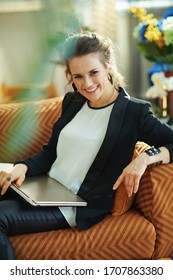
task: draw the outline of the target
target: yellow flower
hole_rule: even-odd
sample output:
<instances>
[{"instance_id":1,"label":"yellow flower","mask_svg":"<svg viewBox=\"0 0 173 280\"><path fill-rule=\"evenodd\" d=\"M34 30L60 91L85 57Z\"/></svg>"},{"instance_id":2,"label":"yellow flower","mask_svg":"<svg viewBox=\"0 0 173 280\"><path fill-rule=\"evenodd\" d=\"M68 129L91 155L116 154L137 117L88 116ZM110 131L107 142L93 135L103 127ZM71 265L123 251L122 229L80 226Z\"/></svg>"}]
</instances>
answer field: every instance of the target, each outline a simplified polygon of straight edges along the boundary
<instances>
[{"instance_id":1,"label":"yellow flower","mask_svg":"<svg viewBox=\"0 0 173 280\"><path fill-rule=\"evenodd\" d=\"M144 36L147 40L151 42L155 42L159 47L162 47L163 43L162 33L159 29L157 25L158 24L158 20L155 18L153 14L147 14L147 10L144 8L137 7L133 7L129 9L129 13L130 12L134 14L134 17L138 18L140 21L147 25L148 25L145 32Z\"/></svg>"},{"instance_id":2,"label":"yellow flower","mask_svg":"<svg viewBox=\"0 0 173 280\"><path fill-rule=\"evenodd\" d=\"M154 22L153 24L149 24L147 28L144 36L148 39L148 41L152 42L156 42L157 44L157 40L158 41L162 38L162 34L160 30L158 29L157 24L156 26Z\"/></svg>"},{"instance_id":3,"label":"yellow flower","mask_svg":"<svg viewBox=\"0 0 173 280\"><path fill-rule=\"evenodd\" d=\"M135 15L133 16L137 18L142 22L148 23L152 18L153 20L154 16L153 14L147 14L147 10L145 8L133 7L131 8L129 8L129 12L130 12Z\"/></svg>"}]
</instances>

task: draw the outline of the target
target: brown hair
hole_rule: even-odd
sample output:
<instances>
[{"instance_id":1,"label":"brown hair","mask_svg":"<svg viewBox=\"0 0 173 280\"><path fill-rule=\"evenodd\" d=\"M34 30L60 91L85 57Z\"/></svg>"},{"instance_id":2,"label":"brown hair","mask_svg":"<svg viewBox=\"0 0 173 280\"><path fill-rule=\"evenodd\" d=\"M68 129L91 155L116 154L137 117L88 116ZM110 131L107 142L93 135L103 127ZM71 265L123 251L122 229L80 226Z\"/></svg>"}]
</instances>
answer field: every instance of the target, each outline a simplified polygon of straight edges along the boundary
<instances>
[{"instance_id":1,"label":"brown hair","mask_svg":"<svg viewBox=\"0 0 173 280\"><path fill-rule=\"evenodd\" d=\"M67 38L63 47L63 59L65 63L66 67L65 73L69 83L72 82L72 79L69 66L69 60L73 58L73 57L80 56L92 53L97 53L99 56L100 60L106 68L109 64L112 68L112 72L110 74L110 82L114 85L117 90L119 87L124 85L124 80L121 74L118 72L116 63L116 59L115 50L112 41L108 38L106 38L96 33L76 33L78 34L73 34L71 35Z\"/></svg>"}]
</instances>

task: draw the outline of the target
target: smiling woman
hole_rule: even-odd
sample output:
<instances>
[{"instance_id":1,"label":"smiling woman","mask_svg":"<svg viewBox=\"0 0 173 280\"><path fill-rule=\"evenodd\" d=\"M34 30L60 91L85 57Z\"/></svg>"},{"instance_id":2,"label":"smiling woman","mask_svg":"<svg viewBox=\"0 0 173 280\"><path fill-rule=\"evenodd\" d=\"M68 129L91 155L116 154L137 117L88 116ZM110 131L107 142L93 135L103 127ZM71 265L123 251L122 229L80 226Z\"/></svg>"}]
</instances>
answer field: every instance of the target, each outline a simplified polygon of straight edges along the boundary
<instances>
[{"instance_id":1,"label":"smiling woman","mask_svg":"<svg viewBox=\"0 0 173 280\"><path fill-rule=\"evenodd\" d=\"M15 259L14 252L9 240L10 235L59 229L73 227L81 229L88 229L104 219L112 212L114 200L115 190L123 184L129 198L138 191L140 180L146 169L153 164L162 164L173 162L173 132L171 128L154 117L149 102L130 97L122 86L123 80L116 66L115 55L110 39L101 36L97 34L81 33L69 36L63 47L66 67L66 73L69 83L73 85L75 91L68 92L63 99L61 116L54 125L50 139L40 152L26 159L17 161L13 169L9 172L0 172L0 186L2 186L0 201L0 259ZM27 176L33 176L45 173L62 184L67 188L76 193L88 203L86 207L32 207L20 201L7 190L13 181L19 188ZM142 141L156 148L152 147L149 152L142 152L132 159L137 141ZM10 175L11 182L7 180Z\"/></svg>"}]
</instances>

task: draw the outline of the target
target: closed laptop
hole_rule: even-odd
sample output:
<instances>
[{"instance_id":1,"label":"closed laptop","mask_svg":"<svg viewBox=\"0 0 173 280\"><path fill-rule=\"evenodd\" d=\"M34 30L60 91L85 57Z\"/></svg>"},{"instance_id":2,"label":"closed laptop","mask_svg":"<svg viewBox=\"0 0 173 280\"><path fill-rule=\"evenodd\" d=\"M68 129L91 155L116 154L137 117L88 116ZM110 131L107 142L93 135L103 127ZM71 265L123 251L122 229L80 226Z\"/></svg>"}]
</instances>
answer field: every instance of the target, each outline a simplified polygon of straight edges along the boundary
<instances>
[{"instance_id":1,"label":"closed laptop","mask_svg":"<svg viewBox=\"0 0 173 280\"><path fill-rule=\"evenodd\" d=\"M29 203L34 206L86 206L87 204L84 200L77 195L72 192L63 185L57 181L51 178L47 175L43 175L39 176L27 177L20 188L19 188L14 184L16 183L12 183L10 187L21 197ZM9 172L12 168L13 164L4 163L0 163L0 170Z\"/></svg>"}]
</instances>

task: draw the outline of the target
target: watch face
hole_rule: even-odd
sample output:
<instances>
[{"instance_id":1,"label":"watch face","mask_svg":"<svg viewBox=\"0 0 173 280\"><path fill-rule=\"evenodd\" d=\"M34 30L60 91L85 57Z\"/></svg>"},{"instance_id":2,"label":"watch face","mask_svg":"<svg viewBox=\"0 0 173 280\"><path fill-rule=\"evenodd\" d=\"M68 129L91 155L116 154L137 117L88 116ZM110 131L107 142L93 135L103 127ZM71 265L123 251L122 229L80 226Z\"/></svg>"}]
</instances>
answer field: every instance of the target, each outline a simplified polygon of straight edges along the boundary
<instances>
[{"instance_id":1,"label":"watch face","mask_svg":"<svg viewBox=\"0 0 173 280\"><path fill-rule=\"evenodd\" d=\"M151 148L144 151L150 156L153 156L160 153L161 152L159 148L153 148L155 147Z\"/></svg>"}]
</instances>

